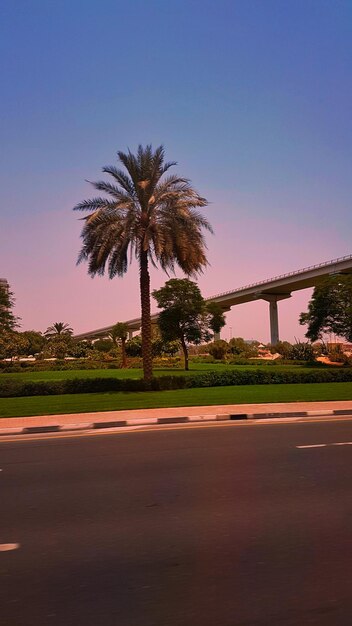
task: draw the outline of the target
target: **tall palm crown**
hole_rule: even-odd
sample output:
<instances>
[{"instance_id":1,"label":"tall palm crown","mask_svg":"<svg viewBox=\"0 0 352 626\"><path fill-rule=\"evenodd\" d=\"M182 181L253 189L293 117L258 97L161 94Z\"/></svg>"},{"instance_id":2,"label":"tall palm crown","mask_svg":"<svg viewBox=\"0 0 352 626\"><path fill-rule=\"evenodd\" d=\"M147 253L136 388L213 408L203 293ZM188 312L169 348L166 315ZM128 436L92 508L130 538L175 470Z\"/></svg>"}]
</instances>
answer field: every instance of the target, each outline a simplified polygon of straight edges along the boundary
<instances>
[{"instance_id":1,"label":"tall palm crown","mask_svg":"<svg viewBox=\"0 0 352 626\"><path fill-rule=\"evenodd\" d=\"M210 224L196 209L207 206L207 201L193 189L188 179L175 175L163 176L176 162L165 162L164 148L160 146L154 152L150 144L144 148L140 144L137 154L118 152L118 159L126 171L109 165L102 170L113 178L113 182L100 181L92 183L96 190L106 193L108 197L98 197L79 203L74 209L89 211L81 233L83 244L77 262L88 261L88 271L90 275L103 275L107 269L109 277L123 276L133 255L138 259L140 271L140 284L142 319L143 359L144 375L147 380L152 374L150 303L150 282L148 266L149 262L156 267L158 263L165 272L173 272L176 264L188 275L195 275L207 265L205 241L202 229L212 232Z\"/></svg>"},{"instance_id":2,"label":"tall palm crown","mask_svg":"<svg viewBox=\"0 0 352 626\"><path fill-rule=\"evenodd\" d=\"M69 326L69 324L61 322L57 322L52 325L53 326L48 327L44 334L48 337L66 334L66 335L70 335L73 333L73 329Z\"/></svg>"}]
</instances>

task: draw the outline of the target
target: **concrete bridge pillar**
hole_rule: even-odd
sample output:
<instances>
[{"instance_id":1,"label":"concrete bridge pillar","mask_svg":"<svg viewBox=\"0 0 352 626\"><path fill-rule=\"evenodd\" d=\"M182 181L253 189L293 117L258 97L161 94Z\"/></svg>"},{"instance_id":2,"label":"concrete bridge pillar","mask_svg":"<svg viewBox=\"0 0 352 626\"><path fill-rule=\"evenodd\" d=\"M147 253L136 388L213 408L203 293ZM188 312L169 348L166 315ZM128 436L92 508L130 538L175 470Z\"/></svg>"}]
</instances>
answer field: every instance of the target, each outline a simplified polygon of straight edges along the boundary
<instances>
[{"instance_id":1,"label":"concrete bridge pillar","mask_svg":"<svg viewBox=\"0 0 352 626\"><path fill-rule=\"evenodd\" d=\"M128 332L128 340L131 340L133 337L133 332L134 331L130 330Z\"/></svg>"},{"instance_id":2,"label":"concrete bridge pillar","mask_svg":"<svg viewBox=\"0 0 352 626\"><path fill-rule=\"evenodd\" d=\"M259 298L269 302L270 329L270 342L273 346L279 342L279 333L278 310L278 301L291 297L291 293L285 294L268 294L262 293L256 295L256 298Z\"/></svg>"},{"instance_id":3,"label":"concrete bridge pillar","mask_svg":"<svg viewBox=\"0 0 352 626\"><path fill-rule=\"evenodd\" d=\"M278 314L278 310L277 299L273 299L269 301L270 328L271 345L277 344L279 340L279 335Z\"/></svg>"}]
</instances>

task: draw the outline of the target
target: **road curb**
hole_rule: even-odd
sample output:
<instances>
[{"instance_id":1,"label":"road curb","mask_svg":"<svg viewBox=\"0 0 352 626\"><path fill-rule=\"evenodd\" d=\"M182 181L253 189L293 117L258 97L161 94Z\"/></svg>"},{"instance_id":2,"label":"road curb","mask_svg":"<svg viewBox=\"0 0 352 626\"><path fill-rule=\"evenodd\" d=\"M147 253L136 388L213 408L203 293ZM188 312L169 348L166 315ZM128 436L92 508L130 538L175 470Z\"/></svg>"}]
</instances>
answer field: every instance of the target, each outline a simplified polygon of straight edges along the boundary
<instances>
[{"instance_id":1,"label":"road curb","mask_svg":"<svg viewBox=\"0 0 352 626\"><path fill-rule=\"evenodd\" d=\"M93 430L112 430L134 426L163 425L182 423L187 423L221 421L236 421L240 422L270 419L280 419L285 418L298 419L309 417L325 417L351 415L352 413L351 409L337 409L333 410L322 410L283 412L253 413L239 413L189 416L144 418L136 418L124 420L103 421L90 423L82 422L61 425L59 424L51 425L31 426L0 429L0 436L13 435L37 434Z\"/></svg>"}]
</instances>

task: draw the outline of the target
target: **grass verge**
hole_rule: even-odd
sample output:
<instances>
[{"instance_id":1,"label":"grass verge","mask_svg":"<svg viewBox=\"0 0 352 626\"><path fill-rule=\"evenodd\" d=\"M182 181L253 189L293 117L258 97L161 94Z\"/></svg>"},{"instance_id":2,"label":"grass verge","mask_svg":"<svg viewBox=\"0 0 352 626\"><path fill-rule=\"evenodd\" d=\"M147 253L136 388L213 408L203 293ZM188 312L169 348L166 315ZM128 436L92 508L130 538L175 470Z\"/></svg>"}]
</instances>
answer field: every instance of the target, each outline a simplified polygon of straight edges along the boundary
<instances>
[{"instance_id":1,"label":"grass verge","mask_svg":"<svg viewBox=\"0 0 352 626\"><path fill-rule=\"evenodd\" d=\"M142 378L143 373L142 369L133 368L129 369L122 369L66 370L26 371L14 373L0 373L0 386L2 381L9 380L20 380L26 382L32 381L36 382L43 381L68 380L79 378L106 378L129 379L138 379ZM268 370L272 372L291 371L322 371L321 367L316 368L299 365L263 365L259 366L251 365L232 365L224 363L208 364L192 364L191 362L189 371L179 368L154 368L154 377L176 375L185 376L214 371L220 372L225 371L253 371L256 369L263 371Z\"/></svg>"},{"instance_id":2,"label":"grass verge","mask_svg":"<svg viewBox=\"0 0 352 626\"><path fill-rule=\"evenodd\" d=\"M69 413L78 413L104 411L185 406L197 406L254 403L262 403L307 401L352 400L352 382L342 383L286 384L274 385L254 385L219 387L185 389L173 391L96 393L53 396L43 396L12 398L0 398L0 417L13 417Z\"/></svg>"}]
</instances>

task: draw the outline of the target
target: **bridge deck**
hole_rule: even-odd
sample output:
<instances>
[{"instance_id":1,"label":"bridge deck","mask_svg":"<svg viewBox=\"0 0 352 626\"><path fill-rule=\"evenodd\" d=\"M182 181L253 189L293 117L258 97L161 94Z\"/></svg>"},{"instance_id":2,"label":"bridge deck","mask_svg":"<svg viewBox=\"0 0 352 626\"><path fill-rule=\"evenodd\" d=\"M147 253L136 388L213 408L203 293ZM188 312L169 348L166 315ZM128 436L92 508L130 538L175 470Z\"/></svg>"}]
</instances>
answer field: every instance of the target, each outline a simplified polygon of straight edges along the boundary
<instances>
[{"instance_id":1,"label":"bridge deck","mask_svg":"<svg viewBox=\"0 0 352 626\"><path fill-rule=\"evenodd\" d=\"M300 290L316 286L331 274L352 273L352 255L342 257L307 267L303 269L270 278L266 280L254 283L207 298L208 302L217 302L223 306L224 310L228 310L233 306L258 299L266 299L265 296L279 296L288 297L292 291ZM95 338L105 336L111 331L113 324L109 326L84 333L75 336L76 339L82 339ZM140 317L125 321L131 331L139 330L141 326L141 318ZM152 321L156 322L158 314L156 313L152 315Z\"/></svg>"}]
</instances>

